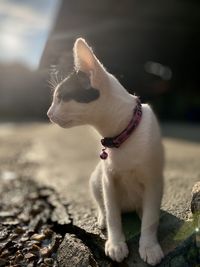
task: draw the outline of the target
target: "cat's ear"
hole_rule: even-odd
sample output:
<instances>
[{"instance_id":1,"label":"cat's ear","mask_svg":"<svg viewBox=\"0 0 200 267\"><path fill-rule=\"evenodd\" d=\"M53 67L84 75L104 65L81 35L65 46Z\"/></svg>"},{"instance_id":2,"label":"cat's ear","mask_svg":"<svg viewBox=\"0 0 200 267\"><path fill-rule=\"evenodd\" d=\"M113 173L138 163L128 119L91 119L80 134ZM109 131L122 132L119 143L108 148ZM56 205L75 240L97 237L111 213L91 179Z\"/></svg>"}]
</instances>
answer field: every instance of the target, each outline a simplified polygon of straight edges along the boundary
<instances>
[{"instance_id":1,"label":"cat's ear","mask_svg":"<svg viewBox=\"0 0 200 267\"><path fill-rule=\"evenodd\" d=\"M74 54L74 65L76 70L79 71L79 70L85 72L86 74L90 74L90 73L95 71L96 66L98 62L98 61L93 52L92 49L91 49L83 38L78 38L75 43L74 46L73 50Z\"/></svg>"}]
</instances>

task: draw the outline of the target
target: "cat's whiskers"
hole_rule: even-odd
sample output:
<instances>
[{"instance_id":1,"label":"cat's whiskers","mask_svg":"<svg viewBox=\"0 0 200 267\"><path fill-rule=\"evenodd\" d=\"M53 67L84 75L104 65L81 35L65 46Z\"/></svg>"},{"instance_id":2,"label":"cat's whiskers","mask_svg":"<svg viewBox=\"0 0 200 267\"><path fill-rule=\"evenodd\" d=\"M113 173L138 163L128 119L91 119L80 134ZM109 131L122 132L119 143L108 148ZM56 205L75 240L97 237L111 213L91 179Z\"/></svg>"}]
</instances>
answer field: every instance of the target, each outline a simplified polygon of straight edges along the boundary
<instances>
[{"instance_id":1,"label":"cat's whiskers","mask_svg":"<svg viewBox=\"0 0 200 267\"><path fill-rule=\"evenodd\" d=\"M55 82L49 79L50 80L47 80L48 85L52 90L56 90L55 89L57 85Z\"/></svg>"},{"instance_id":2,"label":"cat's whiskers","mask_svg":"<svg viewBox=\"0 0 200 267\"><path fill-rule=\"evenodd\" d=\"M63 75L59 73L59 70L58 70L56 65L52 65L50 68L49 72L49 76L50 76L48 81L47 81L49 85L51 88L51 89L55 90L58 85L63 81Z\"/></svg>"}]
</instances>

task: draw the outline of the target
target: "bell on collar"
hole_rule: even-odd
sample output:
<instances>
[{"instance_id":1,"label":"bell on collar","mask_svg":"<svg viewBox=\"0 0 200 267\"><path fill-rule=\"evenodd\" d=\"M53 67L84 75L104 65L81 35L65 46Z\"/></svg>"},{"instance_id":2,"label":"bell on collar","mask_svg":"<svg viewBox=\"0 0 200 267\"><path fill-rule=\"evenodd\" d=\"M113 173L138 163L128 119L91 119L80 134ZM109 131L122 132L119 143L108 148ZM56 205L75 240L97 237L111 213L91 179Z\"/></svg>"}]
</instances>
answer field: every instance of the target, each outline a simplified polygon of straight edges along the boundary
<instances>
[{"instance_id":1,"label":"bell on collar","mask_svg":"<svg viewBox=\"0 0 200 267\"><path fill-rule=\"evenodd\" d=\"M106 149L105 148L101 150L103 151L100 153L100 158L103 160L107 159L108 155L109 154L105 151Z\"/></svg>"}]
</instances>

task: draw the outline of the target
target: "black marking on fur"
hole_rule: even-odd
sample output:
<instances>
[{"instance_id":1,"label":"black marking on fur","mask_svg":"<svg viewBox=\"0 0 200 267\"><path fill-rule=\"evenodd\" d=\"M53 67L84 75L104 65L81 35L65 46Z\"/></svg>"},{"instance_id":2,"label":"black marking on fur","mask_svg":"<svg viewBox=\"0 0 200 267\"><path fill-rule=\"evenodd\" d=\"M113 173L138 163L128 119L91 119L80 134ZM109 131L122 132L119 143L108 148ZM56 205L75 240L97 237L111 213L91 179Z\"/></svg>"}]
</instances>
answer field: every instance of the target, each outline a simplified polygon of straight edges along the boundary
<instances>
[{"instance_id":1,"label":"black marking on fur","mask_svg":"<svg viewBox=\"0 0 200 267\"><path fill-rule=\"evenodd\" d=\"M78 71L79 72L73 71L70 76L65 79L58 88L57 95L58 99L63 101L66 102L72 100L74 100L80 103L88 103L98 99L100 94L98 90L92 87L91 87L89 78L84 72Z\"/></svg>"}]
</instances>

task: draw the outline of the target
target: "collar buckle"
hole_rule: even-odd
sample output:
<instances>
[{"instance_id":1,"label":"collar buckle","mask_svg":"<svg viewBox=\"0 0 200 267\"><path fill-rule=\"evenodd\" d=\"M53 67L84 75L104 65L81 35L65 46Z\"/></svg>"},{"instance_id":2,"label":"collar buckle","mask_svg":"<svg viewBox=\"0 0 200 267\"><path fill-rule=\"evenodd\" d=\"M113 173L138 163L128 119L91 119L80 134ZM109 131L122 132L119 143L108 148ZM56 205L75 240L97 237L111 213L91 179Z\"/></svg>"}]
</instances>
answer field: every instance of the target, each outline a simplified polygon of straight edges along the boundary
<instances>
[{"instance_id":1,"label":"collar buckle","mask_svg":"<svg viewBox=\"0 0 200 267\"><path fill-rule=\"evenodd\" d=\"M108 138L110 137L101 139L101 144L105 147L111 148L115 147L115 143L112 141L114 141L113 138Z\"/></svg>"}]
</instances>

